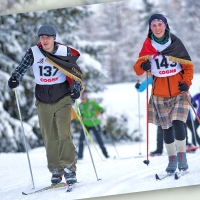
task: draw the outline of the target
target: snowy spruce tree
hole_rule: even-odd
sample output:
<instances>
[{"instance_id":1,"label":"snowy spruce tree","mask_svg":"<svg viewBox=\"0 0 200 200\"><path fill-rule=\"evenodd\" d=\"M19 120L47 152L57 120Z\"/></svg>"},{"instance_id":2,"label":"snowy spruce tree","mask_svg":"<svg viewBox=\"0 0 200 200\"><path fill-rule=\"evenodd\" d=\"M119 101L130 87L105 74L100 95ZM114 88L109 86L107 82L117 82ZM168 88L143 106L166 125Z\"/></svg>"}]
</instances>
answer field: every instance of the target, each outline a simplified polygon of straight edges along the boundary
<instances>
[{"instance_id":1,"label":"snowy spruce tree","mask_svg":"<svg viewBox=\"0 0 200 200\"><path fill-rule=\"evenodd\" d=\"M0 75L2 82L0 89L0 152L20 152L24 151L21 124L19 118L19 113L17 108L14 90L12 90L8 87L7 82L10 77L13 70L19 64L27 49L34 45L38 42L37 32L40 26L44 24L50 24L56 27L57 31L57 41L62 42L62 43L73 47L80 51L82 57L77 61L82 70L84 75L84 81L86 87L91 87L91 90L103 90L103 84L100 84L102 79L101 66L96 55L100 49L98 46L81 39L77 34L80 28L79 23L82 19L89 17L92 13L88 12L87 7L75 7L71 8L43 11L18 14L4 16L0 16L0 49L1 47L0 56ZM34 91L35 83L34 83L32 70L30 69L22 79L20 82L20 86L16 89L18 95L22 116L23 124L29 147L32 148L43 145L43 143L39 127L36 109L34 103L35 102ZM95 75L95 81L91 85L87 84L87 79L93 78ZM87 75L89 70L94 71L94 75Z\"/></svg>"},{"instance_id":2,"label":"snowy spruce tree","mask_svg":"<svg viewBox=\"0 0 200 200\"><path fill-rule=\"evenodd\" d=\"M90 18L86 18L80 23L85 27L87 34L82 33L82 37L89 39L94 42L98 39L104 45L100 55L102 58L102 67L108 78L105 79L106 83L115 83L131 81L136 81L138 77L136 77L134 73L132 68L135 61L137 60L139 51L141 47L142 43L145 38L147 29L141 31L141 27L144 27L143 13L141 13L141 10L144 10L144 5L137 6L134 1L131 0L127 1L123 1L108 3L94 5L88 6L94 13Z\"/></svg>"},{"instance_id":3,"label":"snowy spruce tree","mask_svg":"<svg viewBox=\"0 0 200 200\"><path fill-rule=\"evenodd\" d=\"M199 67L199 59L200 53L199 51L200 41L198 40L200 32L200 28L196 25L200 23L200 3L199 1L191 0L167 0L165 1L164 1L160 4L158 4L157 9L158 9L160 13L164 14L168 20L169 25L171 32L181 39L184 44L186 47L194 64L194 69L195 73L200 71Z\"/></svg>"},{"instance_id":4,"label":"snowy spruce tree","mask_svg":"<svg viewBox=\"0 0 200 200\"><path fill-rule=\"evenodd\" d=\"M3 1L5 0L0 0L0 4L1 4L0 8L0 12L4 12L10 9L14 9L20 6L22 5L20 4L27 3L31 3L35 1L31 0L26 0L26 2L25 2L22 0L9 0Z\"/></svg>"}]
</instances>

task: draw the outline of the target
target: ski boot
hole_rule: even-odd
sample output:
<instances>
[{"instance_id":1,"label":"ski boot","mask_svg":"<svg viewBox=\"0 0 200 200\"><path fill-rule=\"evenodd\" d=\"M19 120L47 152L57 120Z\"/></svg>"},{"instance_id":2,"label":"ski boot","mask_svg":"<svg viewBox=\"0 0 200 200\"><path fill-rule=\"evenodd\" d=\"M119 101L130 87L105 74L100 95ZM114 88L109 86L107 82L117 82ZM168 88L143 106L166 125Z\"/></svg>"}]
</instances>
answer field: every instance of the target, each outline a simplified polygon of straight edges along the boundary
<instances>
[{"instance_id":1,"label":"ski boot","mask_svg":"<svg viewBox=\"0 0 200 200\"><path fill-rule=\"evenodd\" d=\"M186 153L184 152L178 152L177 156L178 158L178 168L181 172L182 169L184 171L188 169L187 158L186 157Z\"/></svg>"},{"instance_id":2,"label":"ski boot","mask_svg":"<svg viewBox=\"0 0 200 200\"><path fill-rule=\"evenodd\" d=\"M169 156L168 158L169 162L167 167L166 170L167 173L174 173L176 171L177 165L177 156L176 155L174 156Z\"/></svg>"},{"instance_id":3,"label":"ski boot","mask_svg":"<svg viewBox=\"0 0 200 200\"><path fill-rule=\"evenodd\" d=\"M191 145L191 144L187 145L186 146L186 152L189 153L195 153L196 149L200 148L199 147Z\"/></svg>"},{"instance_id":4,"label":"ski boot","mask_svg":"<svg viewBox=\"0 0 200 200\"><path fill-rule=\"evenodd\" d=\"M64 170L64 176L67 184L70 185L75 184L77 181L76 176L76 172L72 172L72 171L66 168Z\"/></svg>"},{"instance_id":5,"label":"ski boot","mask_svg":"<svg viewBox=\"0 0 200 200\"><path fill-rule=\"evenodd\" d=\"M76 176L76 172L72 172L72 171L66 168L64 170L64 175L67 185L68 185L67 188L66 192L71 192L73 188L77 182Z\"/></svg>"},{"instance_id":6,"label":"ski boot","mask_svg":"<svg viewBox=\"0 0 200 200\"><path fill-rule=\"evenodd\" d=\"M52 185L54 185L60 183L62 180L62 174L52 174L51 181Z\"/></svg>"},{"instance_id":7,"label":"ski boot","mask_svg":"<svg viewBox=\"0 0 200 200\"><path fill-rule=\"evenodd\" d=\"M150 152L150 156L153 156L151 157L156 156L161 156L162 154L162 150L158 149L154 150L156 151Z\"/></svg>"}]
</instances>

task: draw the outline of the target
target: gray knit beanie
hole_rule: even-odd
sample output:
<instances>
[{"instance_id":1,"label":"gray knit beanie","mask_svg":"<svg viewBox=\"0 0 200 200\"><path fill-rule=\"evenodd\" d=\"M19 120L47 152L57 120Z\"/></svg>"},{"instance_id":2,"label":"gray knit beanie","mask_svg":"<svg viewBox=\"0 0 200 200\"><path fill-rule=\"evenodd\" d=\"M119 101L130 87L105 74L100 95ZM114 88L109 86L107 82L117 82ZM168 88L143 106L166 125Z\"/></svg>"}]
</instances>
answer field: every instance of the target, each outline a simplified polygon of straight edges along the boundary
<instances>
[{"instance_id":1,"label":"gray knit beanie","mask_svg":"<svg viewBox=\"0 0 200 200\"><path fill-rule=\"evenodd\" d=\"M54 40L56 39L56 31L55 27L51 25L45 24L46 25L42 25L39 29L37 34L39 38L41 35L53 36Z\"/></svg>"}]
</instances>

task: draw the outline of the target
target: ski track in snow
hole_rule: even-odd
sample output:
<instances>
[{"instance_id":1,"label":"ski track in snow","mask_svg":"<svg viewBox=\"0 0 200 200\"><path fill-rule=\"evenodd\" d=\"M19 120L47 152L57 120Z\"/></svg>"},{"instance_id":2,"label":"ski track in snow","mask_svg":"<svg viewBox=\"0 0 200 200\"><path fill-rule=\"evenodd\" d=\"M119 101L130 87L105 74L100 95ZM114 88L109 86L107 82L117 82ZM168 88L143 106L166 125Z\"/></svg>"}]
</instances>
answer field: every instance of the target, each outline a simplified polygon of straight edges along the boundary
<instances>
[{"instance_id":1,"label":"ski track in snow","mask_svg":"<svg viewBox=\"0 0 200 200\"><path fill-rule=\"evenodd\" d=\"M30 173L26 159L26 154L21 153L19 154L0 154L1 163L0 168L1 172L0 191L0 200L9 200L13 199L17 200L21 199L38 200L42 200L46 198L50 200L67 198L68 199L78 199L95 197L144 191L161 189L175 187L179 187L199 184L200 182L199 157L200 151L196 151L195 153L188 153L189 173L182 177L178 180L174 180L174 176L169 177L161 181L155 179L156 172L160 176L165 175L165 170L168 160L167 155L154 157L149 157L150 163L148 166L142 162L147 158L143 156L141 158L117 159L112 158L102 161L94 152L95 167L97 171L97 175L100 180L98 182L89 156L86 148L85 153L85 159L77 162L77 177L79 182L71 193L67 193L65 188L59 188L34 194L33 195L23 196L21 192L32 192L32 182L30 177ZM43 148L39 148L30 152L30 156L32 163L32 167L35 185L37 190L47 186L50 184L50 179L51 175L46 168L46 163L45 152ZM116 145L120 152L125 150L125 145ZM129 151L132 147L136 149L138 145L130 144L126 146ZM108 151L112 152L113 146L108 145Z\"/></svg>"}]
</instances>

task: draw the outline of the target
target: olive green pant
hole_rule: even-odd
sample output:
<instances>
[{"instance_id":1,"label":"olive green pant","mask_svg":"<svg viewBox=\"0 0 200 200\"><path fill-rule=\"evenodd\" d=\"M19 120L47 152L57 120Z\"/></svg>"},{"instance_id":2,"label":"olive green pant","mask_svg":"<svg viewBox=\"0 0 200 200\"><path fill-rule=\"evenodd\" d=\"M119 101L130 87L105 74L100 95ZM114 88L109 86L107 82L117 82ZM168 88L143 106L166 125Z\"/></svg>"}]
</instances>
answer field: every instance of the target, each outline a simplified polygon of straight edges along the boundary
<instances>
[{"instance_id":1,"label":"olive green pant","mask_svg":"<svg viewBox=\"0 0 200 200\"><path fill-rule=\"evenodd\" d=\"M71 97L67 96L58 102L53 104L49 104L43 103L37 100L36 101L36 106L37 108L40 127L46 150L47 160L49 169L51 173L58 173L63 174L63 169L66 168L70 169L72 171L76 171L75 148L73 144L71 135L70 131L71 113L71 107L72 109L71 101Z\"/></svg>"}]
</instances>

